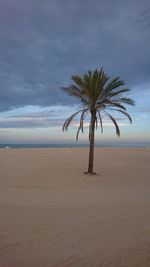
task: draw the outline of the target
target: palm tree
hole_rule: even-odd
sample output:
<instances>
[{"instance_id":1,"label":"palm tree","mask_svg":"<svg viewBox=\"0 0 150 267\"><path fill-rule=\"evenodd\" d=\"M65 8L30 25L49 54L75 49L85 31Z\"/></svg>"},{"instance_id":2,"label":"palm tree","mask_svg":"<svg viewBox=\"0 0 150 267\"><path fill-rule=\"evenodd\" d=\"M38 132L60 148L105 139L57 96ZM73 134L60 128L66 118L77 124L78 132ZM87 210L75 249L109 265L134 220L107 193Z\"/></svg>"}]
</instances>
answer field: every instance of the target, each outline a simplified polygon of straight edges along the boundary
<instances>
[{"instance_id":1,"label":"palm tree","mask_svg":"<svg viewBox=\"0 0 150 267\"><path fill-rule=\"evenodd\" d=\"M101 132L103 132L103 124L102 115L106 116L111 120L115 127L117 136L120 136L120 130L115 118L112 116L112 112L116 111L122 114L129 119L130 123L132 123L132 120L130 116L126 111L124 104L134 105L134 101L132 99L122 96L123 93L130 91L130 89L122 87L125 83L118 77L111 79L102 68L100 70L96 69L95 71L89 71L82 76L78 75L72 76L73 84L68 87L61 87L65 92L72 96L74 96L80 100L82 104L82 108L78 111L73 114L64 122L62 130L67 131L70 124L75 117L80 113L80 121L79 126L77 131L76 140L78 140L79 131L83 132L84 120L88 113L90 115L89 132L89 141L90 145L89 150L89 158L88 169L87 174L96 174L93 172L94 152L95 129L97 129L98 121L100 122ZM111 113L110 115L109 110Z\"/></svg>"}]
</instances>

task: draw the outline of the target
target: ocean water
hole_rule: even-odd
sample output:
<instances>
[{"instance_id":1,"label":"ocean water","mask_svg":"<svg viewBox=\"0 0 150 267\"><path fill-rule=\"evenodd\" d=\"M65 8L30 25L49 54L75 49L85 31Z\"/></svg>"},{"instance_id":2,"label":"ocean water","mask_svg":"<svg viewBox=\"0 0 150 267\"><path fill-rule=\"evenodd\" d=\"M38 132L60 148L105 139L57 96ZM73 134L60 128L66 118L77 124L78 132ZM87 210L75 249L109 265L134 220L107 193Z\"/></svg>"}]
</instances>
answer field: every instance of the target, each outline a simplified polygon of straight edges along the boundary
<instances>
[{"instance_id":1,"label":"ocean water","mask_svg":"<svg viewBox=\"0 0 150 267\"><path fill-rule=\"evenodd\" d=\"M90 146L87 144L83 144L75 143L77 144L72 143L74 144L0 144L0 149L2 148L8 149L10 148L15 149L28 148L26 149L33 148L65 148L82 147L86 147ZM112 147L116 148L126 147L132 148L141 147L150 147L150 143L146 143L138 144L139 143L135 144L136 143L132 144L95 144L95 147Z\"/></svg>"}]
</instances>

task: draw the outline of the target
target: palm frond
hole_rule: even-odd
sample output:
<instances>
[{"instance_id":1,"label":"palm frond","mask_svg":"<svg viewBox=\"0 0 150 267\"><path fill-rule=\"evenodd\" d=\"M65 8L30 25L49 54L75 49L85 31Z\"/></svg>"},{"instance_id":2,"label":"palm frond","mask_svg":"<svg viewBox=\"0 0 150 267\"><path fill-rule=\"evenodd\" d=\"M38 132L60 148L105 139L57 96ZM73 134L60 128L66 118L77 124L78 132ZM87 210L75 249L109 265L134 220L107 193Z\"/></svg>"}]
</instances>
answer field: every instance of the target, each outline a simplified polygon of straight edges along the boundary
<instances>
[{"instance_id":1,"label":"palm frond","mask_svg":"<svg viewBox=\"0 0 150 267\"><path fill-rule=\"evenodd\" d=\"M77 131L76 138L76 142L78 139L78 138L80 130L83 132L83 124L85 117L84 117L87 110L83 110L83 111L80 118L80 124Z\"/></svg>"},{"instance_id":2,"label":"palm frond","mask_svg":"<svg viewBox=\"0 0 150 267\"><path fill-rule=\"evenodd\" d=\"M63 90L70 95L75 97L80 100L84 108L70 116L65 122L62 129L67 131L70 124L76 115L81 114L79 126L77 131L76 140L78 138L80 131L83 131L83 123L86 113L89 112L91 116L95 116L95 124L96 130L98 125L98 121L100 121L101 131L103 133L103 128L102 113L103 113L110 118L115 126L117 135L120 136L120 132L119 127L115 119L112 115L107 112L107 109L114 110L121 113L128 118L131 123L132 121L131 117L126 111L126 104L130 105L134 105L134 100L122 95L130 91L130 89L124 87L124 81L119 78L121 77L110 78L105 71L101 67L101 70L97 69L93 71L89 70L85 74L81 76L79 75L75 75L71 77L73 82L73 84L67 87L62 87ZM91 127L91 123L90 121L89 130L89 138L92 130Z\"/></svg>"},{"instance_id":3,"label":"palm frond","mask_svg":"<svg viewBox=\"0 0 150 267\"><path fill-rule=\"evenodd\" d=\"M61 87L62 90L66 92L71 96L74 96L78 98L84 103L88 105L88 100L85 94L82 93L84 92L81 92L80 88L76 87L78 86L72 85L68 87Z\"/></svg>"},{"instance_id":4,"label":"palm frond","mask_svg":"<svg viewBox=\"0 0 150 267\"><path fill-rule=\"evenodd\" d=\"M67 131L70 124L74 118L75 116L84 111L87 111L89 109L83 109L85 110L80 110L76 112L73 114L68 118L67 119L64 123L62 129L62 131Z\"/></svg>"},{"instance_id":5,"label":"palm frond","mask_svg":"<svg viewBox=\"0 0 150 267\"><path fill-rule=\"evenodd\" d=\"M135 101L130 98L123 97L123 98L118 99L118 101L129 105L135 105Z\"/></svg>"},{"instance_id":6,"label":"palm frond","mask_svg":"<svg viewBox=\"0 0 150 267\"><path fill-rule=\"evenodd\" d=\"M116 133L119 137L120 135L120 130L118 125L114 117L109 114L108 112L104 111L103 112L104 114L110 118L115 126L116 129Z\"/></svg>"},{"instance_id":7,"label":"palm frond","mask_svg":"<svg viewBox=\"0 0 150 267\"><path fill-rule=\"evenodd\" d=\"M126 112L122 110L116 109L112 109L111 107L111 110L116 111L121 113L127 117L129 119L130 123L132 123L132 119L130 115Z\"/></svg>"},{"instance_id":8,"label":"palm frond","mask_svg":"<svg viewBox=\"0 0 150 267\"><path fill-rule=\"evenodd\" d=\"M104 89L105 95L106 95L111 92L111 91L115 89L116 91L116 87L117 88L124 85L124 81L120 80L120 77L117 77L113 79L108 83L107 83Z\"/></svg>"},{"instance_id":9,"label":"palm frond","mask_svg":"<svg viewBox=\"0 0 150 267\"><path fill-rule=\"evenodd\" d=\"M98 123L97 116L95 116L95 125L97 131Z\"/></svg>"},{"instance_id":10,"label":"palm frond","mask_svg":"<svg viewBox=\"0 0 150 267\"><path fill-rule=\"evenodd\" d=\"M111 100L106 98L106 100L105 98L102 102L98 102L97 104L98 108L103 108L103 109L107 107L114 106L118 107L124 110L126 110L126 109L123 105L119 103L119 100L117 103L117 100L113 101L115 100Z\"/></svg>"},{"instance_id":11,"label":"palm frond","mask_svg":"<svg viewBox=\"0 0 150 267\"><path fill-rule=\"evenodd\" d=\"M74 75L72 76L71 77L71 78L75 83L76 84L81 88L84 90L84 84L85 86L84 79L79 75Z\"/></svg>"},{"instance_id":12,"label":"palm frond","mask_svg":"<svg viewBox=\"0 0 150 267\"><path fill-rule=\"evenodd\" d=\"M111 98L120 94L130 91L130 89L128 88L124 88L122 89L121 89L115 92L116 91L112 92L112 91L108 93L107 92L107 97L110 97Z\"/></svg>"},{"instance_id":13,"label":"palm frond","mask_svg":"<svg viewBox=\"0 0 150 267\"><path fill-rule=\"evenodd\" d=\"M99 109L97 111L99 117L101 128L101 133L103 133L103 124L101 115Z\"/></svg>"}]
</instances>

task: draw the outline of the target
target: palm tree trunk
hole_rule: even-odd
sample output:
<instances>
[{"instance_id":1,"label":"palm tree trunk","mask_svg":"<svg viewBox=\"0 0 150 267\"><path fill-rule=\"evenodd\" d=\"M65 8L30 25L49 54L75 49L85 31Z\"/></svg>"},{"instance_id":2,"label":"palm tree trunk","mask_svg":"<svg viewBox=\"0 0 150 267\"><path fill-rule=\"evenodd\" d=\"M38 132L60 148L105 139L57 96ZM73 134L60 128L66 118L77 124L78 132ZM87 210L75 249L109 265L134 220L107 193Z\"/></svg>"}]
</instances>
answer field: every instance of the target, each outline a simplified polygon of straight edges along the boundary
<instances>
[{"instance_id":1,"label":"palm tree trunk","mask_svg":"<svg viewBox=\"0 0 150 267\"><path fill-rule=\"evenodd\" d=\"M90 136L89 141L90 141L89 156L88 171L89 174L94 174L93 170L94 156L94 143L95 135L94 137L95 133L95 115L91 115L90 129L89 138Z\"/></svg>"}]
</instances>

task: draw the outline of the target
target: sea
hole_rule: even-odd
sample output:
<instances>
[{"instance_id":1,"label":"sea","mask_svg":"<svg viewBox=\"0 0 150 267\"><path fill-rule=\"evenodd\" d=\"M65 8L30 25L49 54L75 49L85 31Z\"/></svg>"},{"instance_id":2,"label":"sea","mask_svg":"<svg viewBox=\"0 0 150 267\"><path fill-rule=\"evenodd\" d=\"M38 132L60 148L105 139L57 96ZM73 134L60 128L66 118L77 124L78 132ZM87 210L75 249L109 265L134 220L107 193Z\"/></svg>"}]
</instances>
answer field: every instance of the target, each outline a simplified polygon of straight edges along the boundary
<instances>
[{"instance_id":1,"label":"sea","mask_svg":"<svg viewBox=\"0 0 150 267\"><path fill-rule=\"evenodd\" d=\"M74 144L0 144L0 149L21 149L28 148L26 149L35 148L74 148L89 147L89 144L76 144L72 143ZM103 147L114 148L112 147L121 148L136 148L141 147L146 148L150 148L150 143L146 143L138 144L140 143L135 143L133 144L95 144L95 147Z\"/></svg>"}]
</instances>

